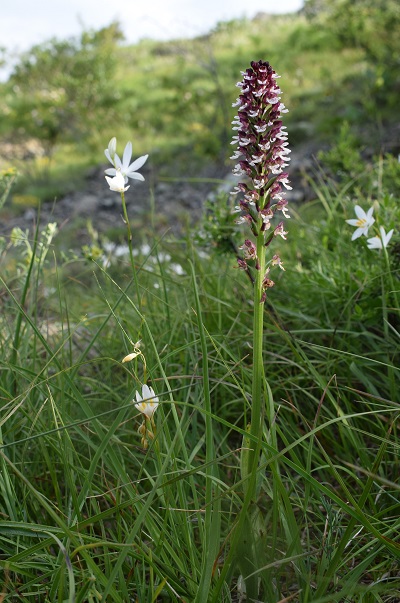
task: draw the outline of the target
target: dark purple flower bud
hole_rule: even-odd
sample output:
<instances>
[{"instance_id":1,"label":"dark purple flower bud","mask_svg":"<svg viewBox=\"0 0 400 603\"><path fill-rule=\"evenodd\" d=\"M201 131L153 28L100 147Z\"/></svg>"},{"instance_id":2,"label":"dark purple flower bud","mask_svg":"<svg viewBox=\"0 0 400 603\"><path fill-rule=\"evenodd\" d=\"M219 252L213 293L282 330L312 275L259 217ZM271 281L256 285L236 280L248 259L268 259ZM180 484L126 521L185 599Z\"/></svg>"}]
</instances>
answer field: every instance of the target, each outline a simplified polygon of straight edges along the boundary
<instances>
[{"instance_id":1,"label":"dark purple flower bud","mask_svg":"<svg viewBox=\"0 0 400 603\"><path fill-rule=\"evenodd\" d=\"M262 283L262 286L264 290L268 288L272 288L275 284L269 277L269 275L270 269L268 268L265 273Z\"/></svg>"}]
</instances>

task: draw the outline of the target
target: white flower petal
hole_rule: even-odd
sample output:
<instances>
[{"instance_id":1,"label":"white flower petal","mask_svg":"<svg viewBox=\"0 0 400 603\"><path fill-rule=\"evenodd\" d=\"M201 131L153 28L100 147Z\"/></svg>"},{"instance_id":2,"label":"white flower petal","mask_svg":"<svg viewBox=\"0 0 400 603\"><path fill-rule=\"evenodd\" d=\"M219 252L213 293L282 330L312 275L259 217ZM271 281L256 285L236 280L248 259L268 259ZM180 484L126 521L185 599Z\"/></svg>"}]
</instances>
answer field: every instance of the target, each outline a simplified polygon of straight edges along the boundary
<instances>
[{"instance_id":1,"label":"white flower petal","mask_svg":"<svg viewBox=\"0 0 400 603\"><path fill-rule=\"evenodd\" d=\"M129 174L136 171L142 167L147 160L148 156L149 155L145 155L138 158L130 165L129 166L125 172L130 178Z\"/></svg>"},{"instance_id":2,"label":"white flower petal","mask_svg":"<svg viewBox=\"0 0 400 603\"><path fill-rule=\"evenodd\" d=\"M361 219L366 220L367 218L367 216L365 212L359 205L355 205L355 212L358 218Z\"/></svg>"},{"instance_id":3,"label":"white flower petal","mask_svg":"<svg viewBox=\"0 0 400 603\"><path fill-rule=\"evenodd\" d=\"M125 147L123 155L122 164L126 170L128 168L129 164L132 154L132 143L128 142Z\"/></svg>"},{"instance_id":4,"label":"white flower petal","mask_svg":"<svg viewBox=\"0 0 400 603\"><path fill-rule=\"evenodd\" d=\"M117 141L116 137L113 137L109 142L108 147L108 151L111 157L113 157L115 154L116 153Z\"/></svg>"},{"instance_id":5,"label":"white flower petal","mask_svg":"<svg viewBox=\"0 0 400 603\"><path fill-rule=\"evenodd\" d=\"M374 209L373 206L368 210L368 211L366 215L366 217L367 221L373 223L375 221L373 218L372 222L371 222L372 214Z\"/></svg>"},{"instance_id":6,"label":"white flower petal","mask_svg":"<svg viewBox=\"0 0 400 603\"><path fill-rule=\"evenodd\" d=\"M376 235L376 236L367 240L367 245L369 249L382 249L382 242L378 235Z\"/></svg>"},{"instance_id":7,"label":"white flower petal","mask_svg":"<svg viewBox=\"0 0 400 603\"><path fill-rule=\"evenodd\" d=\"M354 232L351 239L353 241L358 238L361 237L364 231L364 229L362 228L357 228Z\"/></svg>"},{"instance_id":8,"label":"white flower petal","mask_svg":"<svg viewBox=\"0 0 400 603\"><path fill-rule=\"evenodd\" d=\"M104 153L106 157L109 161L112 165L113 164L113 160L111 158L110 154L109 149L105 149Z\"/></svg>"},{"instance_id":9,"label":"white flower petal","mask_svg":"<svg viewBox=\"0 0 400 603\"><path fill-rule=\"evenodd\" d=\"M141 181L145 181L145 179L141 174L137 172L133 172L133 173L126 174L129 178L134 179Z\"/></svg>"},{"instance_id":10,"label":"white flower petal","mask_svg":"<svg viewBox=\"0 0 400 603\"><path fill-rule=\"evenodd\" d=\"M142 387L142 397L144 400L154 398L155 396L154 390L146 384L145 383Z\"/></svg>"},{"instance_id":11,"label":"white flower petal","mask_svg":"<svg viewBox=\"0 0 400 603\"><path fill-rule=\"evenodd\" d=\"M388 244L394 232L394 229L391 229L386 235L386 244ZM381 226L382 230L384 229Z\"/></svg>"},{"instance_id":12,"label":"white flower petal","mask_svg":"<svg viewBox=\"0 0 400 603\"><path fill-rule=\"evenodd\" d=\"M109 185L110 189L111 190L122 193L122 192L126 191L129 187L130 186L125 187L125 179L124 177L118 169L115 176L111 178L112 177L105 176L106 179Z\"/></svg>"}]
</instances>

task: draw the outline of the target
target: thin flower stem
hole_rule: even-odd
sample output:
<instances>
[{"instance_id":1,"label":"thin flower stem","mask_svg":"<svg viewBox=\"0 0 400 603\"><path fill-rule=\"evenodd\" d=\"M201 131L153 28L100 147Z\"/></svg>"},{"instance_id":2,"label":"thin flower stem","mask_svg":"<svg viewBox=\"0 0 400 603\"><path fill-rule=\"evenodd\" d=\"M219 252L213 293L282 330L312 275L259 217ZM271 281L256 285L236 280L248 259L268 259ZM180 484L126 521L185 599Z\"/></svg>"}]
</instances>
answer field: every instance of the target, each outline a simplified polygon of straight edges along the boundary
<instances>
[{"instance_id":1,"label":"thin flower stem","mask_svg":"<svg viewBox=\"0 0 400 603\"><path fill-rule=\"evenodd\" d=\"M264 235L261 231L257 237L256 243L257 251L257 259L259 267L257 271L254 292L253 340L253 362L252 385L252 398L250 434L256 438L259 443L249 452L248 465L248 475L256 471L262 434L262 390L263 368L263 326L264 304L262 300L263 294L263 280L265 272L265 258Z\"/></svg>"},{"instance_id":2,"label":"thin flower stem","mask_svg":"<svg viewBox=\"0 0 400 603\"><path fill-rule=\"evenodd\" d=\"M389 257L386 246L383 246L383 251L389 279L391 290L393 297L394 302L395 310L399 311L400 310L398 297L397 292L393 278Z\"/></svg>"},{"instance_id":3,"label":"thin flower stem","mask_svg":"<svg viewBox=\"0 0 400 603\"><path fill-rule=\"evenodd\" d=\"M121 191L121 196L124 220L127 227L128 237L128 244L130 259L131 266L133 274L134 282L136 291L138 306L139 310L141 307L141 299L139 287L139 283L137 277L137 273L135 264L134 260L132 242L132 233L126 206L124 191Z\"/></svg>"}]
</instances>

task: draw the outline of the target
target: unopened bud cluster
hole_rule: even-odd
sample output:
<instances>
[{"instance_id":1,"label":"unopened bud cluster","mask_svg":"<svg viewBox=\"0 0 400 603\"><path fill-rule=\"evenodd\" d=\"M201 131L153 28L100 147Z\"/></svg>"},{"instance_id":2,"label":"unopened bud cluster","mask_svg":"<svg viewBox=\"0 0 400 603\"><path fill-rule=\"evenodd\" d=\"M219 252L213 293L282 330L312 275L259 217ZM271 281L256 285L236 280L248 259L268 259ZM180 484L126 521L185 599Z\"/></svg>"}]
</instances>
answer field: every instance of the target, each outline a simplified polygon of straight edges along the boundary
<instances>
[{"instance_id":1,"label":"unopened bud cluster","mask_svg":"<svg viewBox=\"0 0 400 603\"><path fill-rule=\"evenodd\" d=\"M237 145L237 149L231 159L239 159L232 173L240 177L245 176L247 182L240 182L232 193L242 195L236 208L240 215L237 223L248 223L255 237L262 236L264 251L276 236L286 239L286 232L281 217L289 218L283 187L290 190L288 175L284 170L288 164L290 151L288 147L286 127L282 125L281 114L288 111L280 100L281 91L276 81L279 77L268 62L251 62L251 67L242 73L244 79L236 85L242 90L234 106L238 106L238 113L233 122L233 129L238 132L233 138L232 144ZM255 245L247 238L243 246L243 259L238 260L239 267L248 270L247 260L254 260L256 270L261 268ZM262 281L264 291L275 284L269 277L270 266L278 266L283 269L279 255L273 255ZM279 220L276 226L270 226L276 213Z\"/></svg>"}]
</instances>

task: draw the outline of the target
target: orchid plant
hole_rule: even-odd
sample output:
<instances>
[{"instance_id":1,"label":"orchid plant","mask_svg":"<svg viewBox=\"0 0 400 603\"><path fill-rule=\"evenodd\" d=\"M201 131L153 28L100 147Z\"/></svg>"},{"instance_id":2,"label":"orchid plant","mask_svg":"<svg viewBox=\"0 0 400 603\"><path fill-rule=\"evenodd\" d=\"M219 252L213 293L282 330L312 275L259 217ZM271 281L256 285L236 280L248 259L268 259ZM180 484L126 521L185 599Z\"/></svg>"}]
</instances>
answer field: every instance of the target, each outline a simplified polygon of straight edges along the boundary
<instances>
[{"instance_id":1,"label":"orchid plant","mask_svg":"<svg viewBox=\"0 0 400 603\"><path fill-rule=\"evenodd\" d=\"M262 353L264 306L268 290L276 285L270 274L276 267L285 270L279 253L274 253L267 259L267 253L271 245L279 238L286 240L287 233L282 218L290 218L285 197L285 190L291 190L287 172L283 171L288 165L290 150L288 146L286 128L283 124L281 116L288 111L280 99L281 91L276 80L280 77L266 61L251 62L251 67L242 73L243 79L237 84L241 92L234 105L239 109L233 123L234 135L232 144L238 146L231 159L239 159L232 173L245 179L236 186L233 193L242 195L235 210L240 213L237 222L248 226L253 236L253 240L247 238L241 247L244 257L238 259L238 267L246 271L255 270L254 291L253 378L250 434L255 439L260 440L262 432L262 418L263 414L262 397L263 370ZM249 475L256 469L258 458L258 450L252 449L248 457L247 470ZM270 427L273 423L273 408L271 403L268 410Z\"/></svg>"},{"instance_id":2,"label":"orchid plant","mask_svg":"<svg viewBox=\"0 0 400 603\"><path fill-rule=\"evenodd\" d=\"M233 123L234 135L232 144L237 146L232 158L239 160L232 173L244 179L234 189L233 194L241 194L235 211L240 214L236 223L248 225L251 234L240 248L244 257L238 258L238 267L249 274L254 285L253 322L253 355L251 413L250 425L246 429L241 456L241 472L244 485L244 501L232 543L232 560L235 558L245 582L247 597L251 600L258 600L258 577L253 570L259 553L263 545L256 527L260 520L260 509L257 503L260 480L257 480L264 425L264 410L266 406L270 445L277 448L274 403L264 376L263 357L263 327L265 304L268 291L276 285L271 276L276 268L285 269L279 252L269 253L271 246L279 239L286 240L287 231L283 220L290 218L284 189L291 190L288 174L284 169L288 166L290 150L288 146L286 129L280 117L288 111L280 99L281 91L276 80L280 77L267 62L257 61L242 73L243 79L237 84L241 92L234 105L239 109ZM279 480L279 471L275 462L270 462L274 467L274 474ZM264 403L263 390L268 392Z\"/></svg>"}]
</instances>

